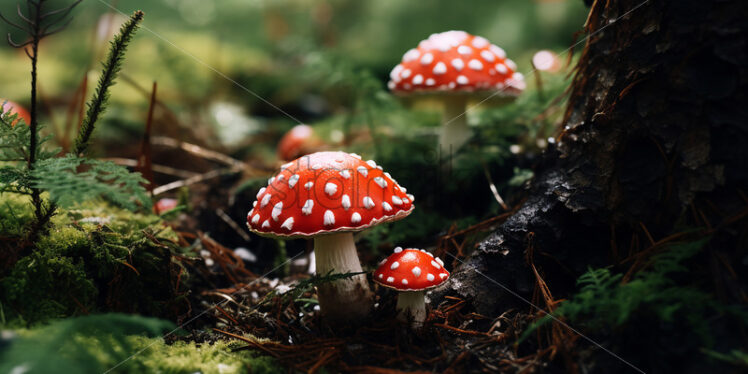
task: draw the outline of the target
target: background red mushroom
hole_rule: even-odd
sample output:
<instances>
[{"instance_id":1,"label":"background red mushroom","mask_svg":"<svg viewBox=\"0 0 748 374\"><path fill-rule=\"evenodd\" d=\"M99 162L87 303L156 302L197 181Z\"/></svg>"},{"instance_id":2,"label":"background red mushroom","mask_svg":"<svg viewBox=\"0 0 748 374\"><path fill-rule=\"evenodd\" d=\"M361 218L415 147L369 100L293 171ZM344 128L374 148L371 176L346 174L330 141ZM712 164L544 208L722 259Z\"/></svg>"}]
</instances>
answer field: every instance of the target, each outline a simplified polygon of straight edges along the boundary
<instances>
[{"instance_id":1,"label":"background red mushroom","mask_svg":"<svg viewBox=\"0 0 748 374\"><path fill-rule=\"evenodd\" d=\"M439 144L443 155L457 150L471 137L467 122L466 106L470 98L484 99L490 97L515 97L525 89L525 83L522 74L517 72L517 65L507 57L505 51L482 37L472 35L463 31L448 31L432 35L419 43L418 47L405 53L401 62L391 72L388 88L399 95L428 94L439 98L443 103L444 109Z\"/></svg>"},{"instance_id":2,"label":"background red mushroom","mask_svg":"<svg viewBox=\"0 0 748 374\"><path fill-rule=\"evenodd\" d=\"M11 101L6 101L0 97L0 103L2 106L2 111L7 112L14 113L18 115L18 119L11 125L15 125L18 121L22 119L28 126L31 120L29 112L25 108L19 104L15 102Z\"/></svg>"}]
</instances>

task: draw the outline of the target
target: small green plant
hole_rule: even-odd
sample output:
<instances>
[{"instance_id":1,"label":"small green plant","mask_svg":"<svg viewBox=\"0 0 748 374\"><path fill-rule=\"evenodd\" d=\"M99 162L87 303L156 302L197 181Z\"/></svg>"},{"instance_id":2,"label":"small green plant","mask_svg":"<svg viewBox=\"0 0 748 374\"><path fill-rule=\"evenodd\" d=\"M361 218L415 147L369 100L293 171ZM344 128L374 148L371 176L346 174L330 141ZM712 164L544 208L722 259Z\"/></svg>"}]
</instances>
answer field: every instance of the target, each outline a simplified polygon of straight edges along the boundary
<instances>
[{"instance_id":1,"label":"small green plant","mask_svg":"<svg viewBox=\"0 0 748 374\"><path fill-rule=\"evenodd\" d=\"M149 199L141 184L146 182L141 176L113 163L89 159L84 157L97 121L106 108L109 89L114 83L122 64L127 47L144 16L142 12L135 12L123 26L113 41L94 95L88 105L88 109L71 153L58 157L60 151L48 145L49 136L41 137L43 126L38 123L37 106L37 82L38 46L42 39L63 29L71 19L67 17L80 0L74 2L69 6L55 10L46 9L47 0L27 0L28 14L24 15L19 8L20 21L16 23L1 15L0 19L28 34L27 42L17 43L8 35L9 44L17 48L23 48L31 61L31 98L30 123L25 126L22 121L13 125L18 116L3 112L0 117L0 191L26 195L30 196L35 218L26 229L26 243L33 245L48 229L51 218L55 215L58 205L68 206L90 199L101 198L130 209L149 205Z\"/></svg>"}]
</instances>

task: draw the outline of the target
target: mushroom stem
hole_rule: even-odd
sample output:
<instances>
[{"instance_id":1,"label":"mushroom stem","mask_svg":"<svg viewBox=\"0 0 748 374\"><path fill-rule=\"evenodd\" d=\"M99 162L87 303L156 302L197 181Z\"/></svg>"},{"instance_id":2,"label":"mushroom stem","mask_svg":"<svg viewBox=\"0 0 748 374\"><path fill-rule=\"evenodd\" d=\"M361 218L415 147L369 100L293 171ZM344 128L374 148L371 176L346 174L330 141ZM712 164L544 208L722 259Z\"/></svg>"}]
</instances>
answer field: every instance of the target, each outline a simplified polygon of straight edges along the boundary
<instances>
[{"instance_id":1,"label":"mushroom stem","mask_svg":"<svg viewBox=\"0 0 748 374\"><path fill-rule=\"evenodd\" d=\"M371 309L372 295L364 273L347 278L323 284L318 287L318 297L321 310L326 317L337 319L350 320L360 319L367 315ZM330 272L337 274L363 272L357 254L352 232L345 232L335 234L321 235L314 237L314 249L316 260L317 274L325 275Z\"/></svg>"},{"instance_id":2,"label":"mushroom stem","mask_svg":"<svg viewBox=\"0 0 748 374\"><path fill-rule=\"evenodd\" d=\"M399 312L398 315L398 319L404 322L411 322L412 327L420 327L426 319L426 312L424 295L424 291L401 291L398 296L396 308Z\"/></svg>"},{"instance_id":3,"label":"mushroom stem","mask_svg":"<svg viewBox=\"0 0 748 374\"><path fill-rule=\"evenodd\" d=\"M463 145L471 137L471 132L467 124L467 114L466 110L467 100L467 95L453 94L455 95L448 95L444 97L444 110L442 120L442 126L440 134L439 143L442 159L447 159Z\"/></svg>"}]
</instances>

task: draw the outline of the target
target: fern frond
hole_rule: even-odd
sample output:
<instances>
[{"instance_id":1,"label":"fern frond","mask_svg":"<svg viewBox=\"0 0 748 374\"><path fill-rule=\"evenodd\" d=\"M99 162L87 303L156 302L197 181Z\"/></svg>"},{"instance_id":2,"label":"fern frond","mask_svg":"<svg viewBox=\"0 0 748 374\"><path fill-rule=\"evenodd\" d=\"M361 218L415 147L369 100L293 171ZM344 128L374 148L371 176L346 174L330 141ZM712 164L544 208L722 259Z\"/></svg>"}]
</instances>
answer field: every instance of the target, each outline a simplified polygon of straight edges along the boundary
<instances>
[{"instance_id":1,"label":"fern frond","mask_svg":"<svg viewBox=\"0 0 748 374\"><path fill-rule=\"evenodd\" d=\"M83 201L99 198L104 199L116 205L135 211L140 206L148 206L150 201L148 195L141 185L145 180L137 173L132 173L126 168L107 161L93 160L72 156L53 158L39 162L36 167L31 173L32 187L49 192L51 200L63 206L70 206Z\"/></svg>"},{"instance_id":2,"label":"fern frond","mask_svg":"<svg viewBox=\"0 0 748 374\"><path fill-rule=\"evenodd\" d=\"M127 47L144 16L143 11L136 11L122 27L112 42L108 55L103 65L103 70L98 82L94 95L91 100L87 103L88 108L75 142L72 153L74 155L82 155L86 150L100 115L105 111L109 97L109 88L114 84L122 65Z\"/></svg>"}]
</instances>

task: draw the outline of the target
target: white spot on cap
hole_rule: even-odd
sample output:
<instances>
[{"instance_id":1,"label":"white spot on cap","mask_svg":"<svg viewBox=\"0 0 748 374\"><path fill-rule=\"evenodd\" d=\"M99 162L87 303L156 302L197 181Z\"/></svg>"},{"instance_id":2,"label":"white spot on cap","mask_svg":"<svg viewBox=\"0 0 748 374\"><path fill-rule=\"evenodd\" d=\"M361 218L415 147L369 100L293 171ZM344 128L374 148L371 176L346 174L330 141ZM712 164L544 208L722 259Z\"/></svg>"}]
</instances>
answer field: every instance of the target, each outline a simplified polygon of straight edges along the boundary
<instances>
[{"instance_id":1,"label":"white spot on cap","mask_svg":"<svg viewBox=\"0 0 748 374\"><path fill-rule=\"evenodd\" d=\"M363 177L367 177L368 175L368 169L364 166L359 166L357 169L357 170Z\"/></svg>"},{"instance_id":2,"label":"white spot on cap","mask_svg":"<svg viewBox=\"0 0 748 374\"><path fill-rule=\"evenodd\" d=\"M332 196L337 192L337 188L338 188L336 184L328 182L329 183L326 183L324 190L327 195Z\"/></svg>"},{"instance_id":3,"label":"white spot on cap","mask_svg":"<svg viewBox=\"0 0 748 374\"><path fill-rule=\"evenodd\" d=\"M271 226L270 225L269 220L265 220L262 225L261 227L263 228L267 228Z\"/></svg>"},{"instance_id":4,"label":"white spot on cap","mask_svg":"<svg viewBox=\"0 0 748 374\"><path fill-rule=\"evenodd\" d=\"M401 73L401 77L405 79L406 78L408 78L411 74L412 73L410 69L406 69Z\"/></svg>"},{"instance_id":5,"label":"white spot on cap","mask_svg":"<svg viewBox=\"0 0 748 374\"><path fill-rule=\"evenodd\" d=\"M419 277L420 276L422 272L420 268L417 266L416 266L411 270L415 277Z\"/></svg>"},{"instance_id":6,"label":"white spot on cap","mask_svg":"<svg viewBox=\"0 0 748 374\"><path fill-rule=\"evenodd\" d=\"M385 280L389 283L393 283L394 281L394 277L390 277L392 276L389 277Z\"/></svg>"},{"instance_id":7,"label":"white spot on cap","mask_svg":"<svg viewBox=\"0 0 748 374\"><path fill-rule=\"evenodd\" d=\"M440 273L439 275L442 280L446 278L447 276L447 274L445 273Z\"/></svg>"},{"instance_id":8,"label":"white spot on cap","mask_svg":"<svg viewBox=\"0 0 748 374\"><path fill-rule=\"evenodd\" d=\"M253 219L251 221L253 225L255 225L259 222L260 218L259 214L255 214L252 218Z\"/></svg>"},{"instance_id":9,"label":"white spot on cap","mask_svg":"<svg viewBox=\"0 0 748 374\"><path fill-rule=\"evenodd\" d=\"M323 220L323 224L326 226L334 225L335 223L335 217L334 213L330 210L326 210L324 214Z\"/></svg>"},{"instance_id":10,"label":"white spot on cap","mask_svg":"<svg viewBox=\"0 0 748 374\"><path fill-rule=\"evenodd\" d=\"M382 188L386 188L387 186L387 182L381 177L376 177L373 179L375 183L376 183Z\"/></svg>"},{"instance_id":11,"label":"white spot on cap","mask_svg":"<svg viewBox=\"0 0 748 374\"><path fill-rule=\"evenodd\" d=\"M268 179L268 185L272 184L274 182L275 178L276 177L272 177Z\"/></svg>"},{"instance_id":12,"label":"white spot on cap","mask_svg":"<svg viewBox=\"0 0 748 374\"><path fill-rule=\"evenodd\" d=\"M447 69L446 65L442 62L438 62L434 67L433 70L433 74L437 75L441 75L446 73Z\"/></svg>"},{"instance_id":13,"label":"white spot on cap","mask_svg":"<svg viewBox=\"0 0 748 374\"><path fill-rule=\"evenodd\" d=\"M460 84L464 85L469 83L469 81L467 77L463 75L459 75L456 79L456 82Z\"/></svg>"},{"instance_id":14,"label":"white spot on cap","mask_svg":"<svg viewBox=\"0 0 748 374\"><path fill-rule=\"evenodd\" d=\"M395 247L394 249L394 253L398 253L402 252L403 248L398 246L399 247Z\"/></svg>"},{"instance_id":15,"label":"white spot on cap","mask_svg":"<svg viewBox=\"0 0 748 374\"><path fill-rule=\"evenodd\" d=\"M519 73L520 72L516 72L512 75L512 79L519 81L525 80L523 74Z\"/></svg>"},{"instance_id":16,"label":"white spot on cap","mask_svg":"<svg viewBox=\"0 0 748 374\"><path fill-rule=\"evenodd\" d=\"M394 82L398 82L400 81L400 77L399 75L401 71L402 71L404 67L400 64L398 64L392 71L391 70L390 77Z\"/></svg>"},{"instance_id":17,"label":"white spot on cap","mask_svg":"<svg viewBox=\"0 0 748 374\"><path fill-rule=\"evenodd\" d=\"M310 199L306 200L304 205L302 208L302 214L305 215L309 215L313 212L312 211L314 205L314 201Z\"/></svg>"},{"instance_id":18,"label":"white spot on cap","mask_svg":"<svg viewBox=\"0 0 748 374\"><path fill-rule=\"evenodd\" d=\"M476 48L482 48L486 47L489 43L489 41L483 37L477 36L472 40L472 45Z\"/></svg>"},{"instance_id":19,"label":"white spot on cap","mask_svg":"<svg viewBox=\"0 0 748 374\"><path fill-rule=\"evenodd\" d=\"M283 201L276 203L273 208L271 214L271 216L274 221L278 221L279 217L279 216L282 212L283 206Z\"/></svg>"},{"instance_id":20,"label":"white spot on cap","mask_svg":"<svg viewBox=\"0 0 748 374\"><path fill-rule=\"evenodd\" d=\"M378 277L380 279L382 279L384 275L383 273L380 273ZM387 260L386 259L384 260L383 261L383 262Z\"/></svg>"},{"instance_id":21,"label":"white spot on cap","mask_svg":"<svg viewBox=\"0 0 748 374\"><path fill-rule=\"evenodd\" d=\"M372 160L370 160L366 161L367 164L373 168L376 168L377 166L376 162Z\"/></svg>"},{"instance_id":22,"label":"white spot on cap","mask_svg":"<svg viewBox=\"0 0 748 374\"><path fill-rule=\"evenodd\" d=\"M266 187L262 187L258 192L256 196L259 200L260 195L261 195L266 191Z\"/></svg>"},{"instance_id":23,"label":"white spot on cap","mask_svg":"<svg viewBox=\"0 0 748 374\"><path fill-rule=\"evenodd\" d=\"M392 206L388 203L383 201L382 206L385 212L389 212L392 211Z\"/></svg>"},{"instance_id":24,"label":"white spot on cap","mask_svg":"<svg viewBox=\"0 0 748 374\"><path fill-rule=\"evenodd\" d=\"M505 51L501 48L495 45L491 45L489 48L491 52L492 52L497 56L500 58L504 58L507 56L506 55Z\"/></svg>"},{"instance_id":25,"label":"white spot on cap","mask_svg":"<svg viewBox=\"0 0 748 374\"><path fill-rule=\"evenodd\" d=\"M442 260L440 258L436 257L436 261L441 265L443 266L444 264Z\"/></svg>"},{"instance_id":26,"label":"white spot on cap","mask_svg":"<svg viewBox=\"0 0 748 374\"><path fill-rule=\"evenodd\" d=\"M471 59L468 63L468 67L473 70L479 71L483 69L483 65L479 60L475 59Z\"/></svg>"},{"instance_id":27,"label":"white spot on cap","mask_svg":"<svg viewBox=\"0 0 748 374\"><path fill-rule=\"evenodd\" d=\"M420 54L417 49L410 49L404 54L403 59L404 62L408 62L414 60L418 58Z\"/></svg>"},{"instance_id":28,"label":"white spot on cap","mask_svg":"<svg viewBox=\"0 0 748 374\"><path fill-rule=\"evenodd\" d=\"M459 58L454 58L456 59L451 60L451 64L457 71L461 71L464 67L464 62L463 60Z\"/></svg>"},{"instance_id":29,"label":"white spot on cap","mask_svg":"<svg viewBox=\"0 0 748 374\"><path fill-rule=\"evenodd\" d=\"M342 197L341 204L344 209L347 210L351 207L351 203L350 198L347 194L344 194Z\"/></svg>"},{"instance_id":30,"label":"white spot on cap","mask_svg":"<svg viewBox=\"0 0 748 374\"><path fill-rule=\"evenodd\" d=\"M427 86L434 86L436 82L433 78L427 78L425 82Z\"/></svg>"},{"instance_id":31,"label":"white spot on cap","mask_svg":"<svg viewBox=\"0 0 748 374\"><path fill-rule=\"evenodd\" d=\"M420 74L418 74L413 77L412 82L414 85L418 85L422 84L424 80L422 75Z\"/></svg>"},{"instance_id":32,"label":"white spot on cap","mask_svg":"<svg viewBox=\"0 0 748 374\"><path fill-rule=\"evenodd\" d=\"M466 55L471 54L472 52L472 48L469 47L464 45L460 45L457 50L459 54Z\"/></svg>"},{"instance_id":33,"label":"white spot on cap","mask_svg":"<svg viewBox=\"0 0 748 374\"><path fill-rule=\"evenodd\" d=\"M367 196L363 198L363 203L365 208L368 209L372 209L375 205L371 197Z\"/></svg>"},{"instance_id":34,"label":"white spot on cap","mask_svg":"<svg viewBox=\"0 0 748 374\"><path fill-rule=\"evenodd\" d=\"M359 213L355 212L351 215L351 222L355 224L359 223L361 221L361 217Z\"/></svg>"},{"instance_id":35,"label":"white spot on cap","mask_svg":"<svg viewBox=\"0 0 748 374\"><path fill-rule=\"evenodd\" d=\"M256 206L258 202L256 201L254 201L252 205L253 208L256 207Z\"/></svg>"},{"instance_id":36,"label":"white spot on cap","mask_svg":"<svg viewBox=\"0 0 748 374\"><path fill-rule=\"evenodd\" d=\"M282 223L281 228L284 228L290 231L292 228L294 223L294 219L293 217L289 217Z\"/></svg>"},{"instance_id":37,"label":"white spot on cap","mask_svg":"<svg viewBox=\"0 0 748 374\"><path fill-rule=\"evenodd\" d=\"M506 74L508 71L507 67L503 64L501 63L499 63L495 65L496 71L497 71L502 74Z\"/></svg>"},{"instance_id":38,"label":"white spot on cap","mask_svg":"<svg viewBox=\"0 0 748 374\"><path fill-rule=\"evenodd\" d=\"M398 264L400 263L396 261L392 263L390 267L391 270L394 270L398 268L400 264Z\"/></svg>"},{"instance_id":39,"label":"white spot on cap","mask_svg":"<svg viewBox=\"0 0 748 374\"><path fill-rule=\"evenodd\" d=\"M306 188L304 189L310 190L313 186L314 183L310 181L310 182L305 183L304 187Z\"/></svg>"},{"instance_id":40,"label":"white spot on cap","mask_svg":"<svg viewBox=\"0 0 748 374\"><path fill-rule=\"evenodd\" d=\"M440 264L439 264L435 261L432 260L431 263L431 265L435 267L436 269L440 269L441 268Z\"/></svg>"},{"instance_id":41,"label":"white spot on cap","mask_svg":"<svg viewBox=\"0 0 748 374\"><path fill-rule=\"evenodd\" d=\"M403 285L407 285L408 283L407 279L402 279L402 283Z\"/></svg>"},{"instance_id":42,"label":"white spot on cap","mask_svg":"<svg viewBox=\"0 0 748 374\"><path fill-rule=\"evenodd\" d=\"M288 168L292 165L292 162L288 162L290 163L287 163L281 166L281 170L284 170Z\"/></svg>"},{"instance_id":43,"label":"white spot on cap","mask_svg":"<svg viewBox=\"0 0 748 374\"><path fill-rule=\"evenodd\" d=\"M349 155L360 160L363 158L359 155L355 153L350 153Z\"/></svg>"},{"instance_id":44,"label":"white spot on cap","mask_svg":"<svg viewBox=\"0 0 748 374\"><path fill-rule=\"evenodd\" d=\"M289 188L294 188L300 177L298 174L295 174L291 176L288 181Z\"/></svg>"},{"instance_id":45,"label":"white spot on cap","mask_svg":"<svg viewBox=\"0 0 748 374\"><path fill-rule=\"evenodd\" d=\"M429 281L433 281L435 278L433 274L429 273L427 275L427 280Z\"/></svg>"},{"instance_id":46,"label":"white spot on cap","mask_svg":"<svg viewBox=\"0 0 748 374\"><path fill-rule=\"evenodd\" d=\"M276 179L280 182L284 180L285 176L283 174L279 174Z\"/></svg>"},{"instance_id":47,"label":"white spot on cap","mask_svg":"<svg viewBox=\"0 0 748 374\"><path fill-rule=\"evenodd\" d=\"M423 65L428 65L432 63L434 58L433 54L431 53L426 53L421 57L420 62Z\"/></svg>"},{"instance_id":48,"label":"white spot on cap","mask_svg":"<svg viewBox=\"0 0 748 374\"><path fill-rule=\"evenodd\" d=\"M401 198L395 195L393 195L391 199L393 204L399 206L400 204L401 206L403 202Z\"/></svg>"},{"instance_id":49,"label":"white spot on cap","mask_svg":"<svg viewBox=\"0 0 748 374\"><path fill-rule=\"evenodd\" d=\"M517 66L515 62L510 59L506 59L504 63L511 69L513 70L517 70Z\"/></svg>"},{"instance_id":50,"label":"white spot on cap","mask_svg":"<svg viewBox=\"0 0 748 374\"><path fill-rule=\"evenodd\" d=\"M260 206L262 208L264 208L269 202L271 198L271 196L269 193L265 195L261 201Z\"/></svg>"},{"instance_id":51,"label":"white spot on cap","mask_svg":"<svg viewBox=\"0 0 748 374\"><path fill-rule=\"evenodd\" d=\"M322 165L320 164L314 164L310 167L314 170L318 170L322 168Z\"/></svg>"},{"instance_id":52,"label":"white spot on cap","mask_svg":"<svg viewBox=\"0 0 748 374\"><path fill-rule=\"evenodd\" d=\"M414 195L410 194L406 194L408 198L412 201L416 200L414 199Z\"/></svg>"}]
</instances>

